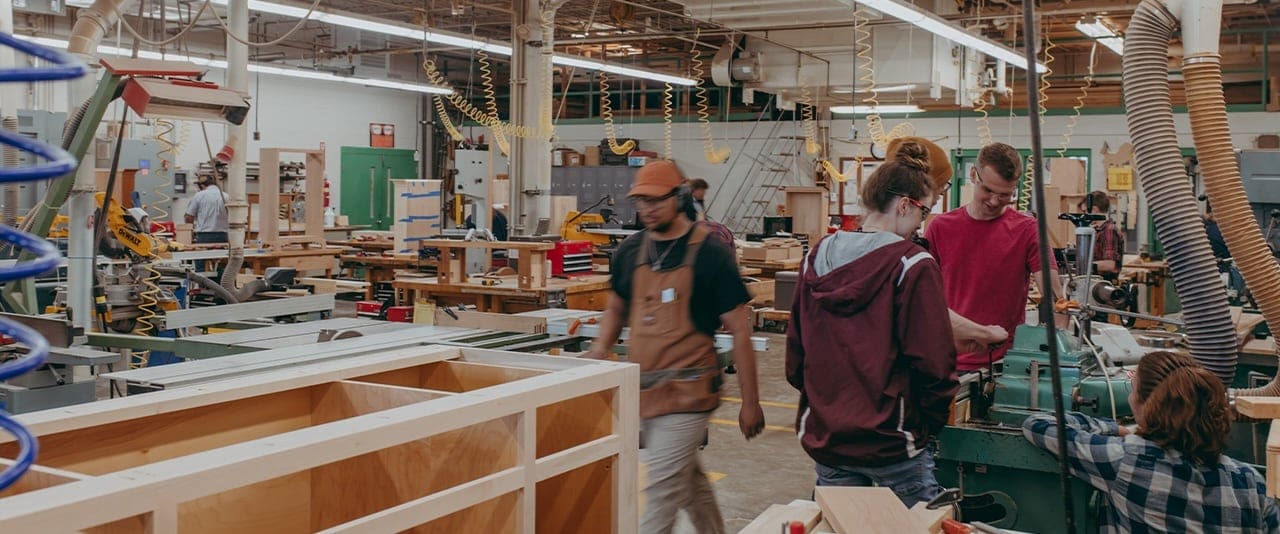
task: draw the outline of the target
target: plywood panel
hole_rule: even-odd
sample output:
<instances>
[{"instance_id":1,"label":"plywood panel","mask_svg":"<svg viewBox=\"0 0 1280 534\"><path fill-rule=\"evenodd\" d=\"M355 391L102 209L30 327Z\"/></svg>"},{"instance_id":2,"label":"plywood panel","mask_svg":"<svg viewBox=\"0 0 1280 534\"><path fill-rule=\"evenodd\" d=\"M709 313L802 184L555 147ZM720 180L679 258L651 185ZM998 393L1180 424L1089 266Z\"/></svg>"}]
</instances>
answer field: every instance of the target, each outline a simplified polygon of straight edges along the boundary
<instances>
[{"instance_id":1,"label":"plywood panel","mask_svg":"<svg viewBox=\"0 0 1280 534\"><path fill-rule=\"evenodd\" d=\"M310 392L304 388L121 422L48 435L40 436L40 464L80 473L98 475L302 428L311 425L311 405ZM9 456L15 453L15 444L0 445L0 455Z\"/></svg>"},{"instance_id":2,"label":"plywood panel","mask_svg":"<svg viewBox=\"0 0 1280 534\"><path fill-rule=\"evenodd\" d=\"M441 208L441 199L440 195L442 180L391 180L394 198L393 205L393 215L395 222L392 227L393 237L393 251L402 252L417 250L417 241L440 234Z\"/></svg>"},{"instance_id":3,"label":"plywood panel","mask_svg":"<svg viewBox=\"0 0 1280 534\"><path fill-rule=\"evenodd\" d=\"M83 530L82 534L152 534L153 530L150 527L151 522L149 518L145 516L137 516L123 519L106 524Z\"/></svg>"},{"instance_id":4,"label":"plywood panel","mask_svg":"<svg viewBox=\"0 0 1280 534\"><path fill-rule=\"evenodd\" d=\"M206 497L180 505L178 515L182 534L192 534L238 532L258 532L267 533L306 532L310 530L311 490L311 471L304 471Z\"/></svg>"},{"instance_id":5,"label":"plywood panel","mask_svg":"<svg viewBox=\"0 0 1280 534\"><path fill-rule=\"evenodd\" d=\"M503 366L453 361L447 361L355 378L352 381L365 382L458 393L506 383L521 379L544 374L545 371Z\"/></svg>"},{"instance_id":6,"label":"plywood panel","mask_svg":"<svg viewBox=\"0 0 1280 534\"><path fill-rule=\"evenodd\" d=\"M519 532L519 494L513 492L432 521L409 531L413 534L447 534L468 533L503 534Z\"/></svg>"},{"instance_id":7,"label":"plywood panel","mask_svg":"<svg viewBox=\"0 0 1280 534\"><path fill-rule=\"evenodd\" d=\"M896 534L910 532L926 532L925 528L918 517L912 514L891 489L879 487L818 487L815 491L818 504L821 508L824 518L835 530L838 534Z\"/></svg>"},{"instance_id":8,"label":"plywood panel","mask_svg":"<svg viewBox=\"0 0 1280 534\"><path fill-rule=\"evenodd\" d=\"M613 495L615 458L607 458L537 483L537 503L536 532L546 534L593 534L611 531L611 506Z\"/></svg>"},{"instance_id":9,"label":"plywood panel","mask_svg":"<svg viewBox=\"0 0 1280 534\"><path fill-rule=\"evenodd\" d=\"M38 490L88 478L84 475L38 465L32 465L27 472L12 485L0 492L0 498ZM12 460L0 459L0 469L6 469L14 463Z\"/></svg>"},{"instance_id":10,"label":"plywood panel","mask_svg":"<svg viewBox=\"0 0 1280 534\"><path fill-rule=\"evenodd\" d=\"M792 218L792 234L806 234L809 238L809 243L813 244L826 235L828 224L829 203L827 199L827 191L821 187L785 187L787 215Z\"/></svg>"},{"instance_id":11,"label":"plywood panel","mask_svg":"<svg viewBox=\"0 0 1280 534\"><path fill-rule=\"evenodd\" d=\"M319 467L312 470L312 530L332 527L441 490L515 466L517 458L516 435L518 418L510 416ZM487 532L469 525L466 531Z\"/></svg>"},{"instance_id":12,"label":"plywood panel","mask_svg":"<svg viewBox=\"0 0 1280 534\"><path fill-rule=\"evenodd\" d=\"M341 381L313 389L313 424L320 424L442 397L448 394L425 390L352 381Z\"/></svg>"},{"instance_id":13,"label":"plywood panel","mask_svg":"<svg viewBox=\"0 0 1280 534\"><path fill-rule=\"evenodd\" d=\"M536 411L537 429L537 457L540 458L609 435L612 431L611 407L614 395L607 390L541 407Z\"/></svg>"}]
</instances>

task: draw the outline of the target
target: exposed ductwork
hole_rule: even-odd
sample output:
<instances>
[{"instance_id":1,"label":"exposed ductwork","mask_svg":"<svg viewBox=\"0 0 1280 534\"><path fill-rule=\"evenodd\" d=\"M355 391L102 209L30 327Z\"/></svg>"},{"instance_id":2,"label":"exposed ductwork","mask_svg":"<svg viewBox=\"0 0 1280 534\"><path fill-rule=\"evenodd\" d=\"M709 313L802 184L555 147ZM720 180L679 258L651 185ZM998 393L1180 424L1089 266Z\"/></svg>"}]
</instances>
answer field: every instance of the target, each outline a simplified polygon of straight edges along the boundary
<instances>
[{"instance_id":1,"label":"exposed ductwork","mask_svg":"<svg viewBox=\"0 0 1280 534\"><path fill-rule=\"evenodd\" d=\"M96 0L90 7L80 10L69 41L68 51L72 54L83 56L96 56L96 50L105 35L115 27L118 21L118 13L128 9L130 0Z\"/></svg>"},{"instance_id":2,"label":"exposed ductwork","mask_svg":"<svg viewBox=\"0 0 1280 534\"><path fill-rule=\"evenodd\" d=\"M1191 355L1229 385L1234 378L1237 358L1237 345L1225 289L1219 280L1217 268L1200 215L1195 195L1180 156L1173 116L1167 68L1167 51L1171 37L1178 28L1178 19L1158 0L1144 0L1137 8L1126 32L1123 62L1123 80L1128 126L1135 148L1136 167L1155 222L1157 234L1164 247L1181 301ZM1193 36L1186 46L1192 46Z\"/></svg>"}]
</instances>

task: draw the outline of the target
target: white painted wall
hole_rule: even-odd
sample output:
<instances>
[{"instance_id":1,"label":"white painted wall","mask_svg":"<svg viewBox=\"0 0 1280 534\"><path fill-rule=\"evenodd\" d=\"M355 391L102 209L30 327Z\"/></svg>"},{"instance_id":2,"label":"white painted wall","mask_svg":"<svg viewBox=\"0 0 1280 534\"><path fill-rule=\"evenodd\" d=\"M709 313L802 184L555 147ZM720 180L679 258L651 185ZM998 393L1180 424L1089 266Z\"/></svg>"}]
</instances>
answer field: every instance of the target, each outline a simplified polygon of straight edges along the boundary
<instances>
[{"instance_id":1,"label":"white painted wall","mask_svg":"<svg viewBox=\"0 0 1280 534\"><path fill-rule=\"evenodd\" d=\"M318 148L321 142L326 144L326 173L331 181L331 198L336 206L340 201L340 146L369 146L368 123L388 123L396 126L396 148L417 149L418 93L269 75L251 75L249 89L253 106L247 119L250 135L256 129L261 132L261 140L248 139L248 161L257 161L259 148ZM225 125L209 123L203 126L208 138L208 149L200 122L175 121L178 131L187 134L177 157L177 167L194 170L199 162L210 160L209 150L215 154L225 143L228 129ZM42 84L54 90L48 94L39 92L27 98L37 110L66 111L69 107L64 84ZM131 120L136 121L130 135L135 138L147 138L155 131L131 113ZM104 121L119 119L121 103L117 101L105 112ZM220 85L224 82L225 72L216 70L210 72L206 79Z\"/></svg>"},{"instance_id":2,"label":"white painted wall","mask_svg":"<svg viewBox=\"0 0 1280 534\"><path fill-rule=\"evenodd\" d=\"M712 217L722 216L729 208L726 203L750 166L749 157L760 153L771 137L804 136L800 123L780 123L775 131L772 123L739 122L712 125L717 146L729 146L734 151L728 163L720 165L706 163L700 134L696 124L674 124L673 129L673 156L687 176L706 178L712 185L712 196L717 188L728 189L721 193L719 204L713 201L709 207ZM1105 183L1105 169L1102 162L1101 149L1104 142L1109 143L1113 150L1130 139L1124 115L1085 115L1080 118L1066 147L1092 150L1093 167L1090 171L1093 185ZM975 117L912 119L916 134L934 140L945 149L980 148ZM1280 134L1280 113L1250 112L1230 114L1231 131L1236 148L1252 148L1258 134ZM1026 117L1010 118L1006 115L989 118L993 139L1022 148L1029 148L1029 123ZM585 146L598 144L604 136L603 125L573 125L557 127L558 145L580 150ZM627 124L620 122L617 126L619 137L638 138L642 149L663 153L663 124ZM865 121L858 120L859 143L851 144L835 140L831 141L832 159L868 154ZM1045 149L1056 149L1061 145L1070 117L1050 116L1044 121L1043 136ZM812 160L803 157L785 159L793 169L789 183L807 183L812 172ZM1179 113L1175 118L1181 147L1193 147L1188 117ZM830 123L832 138L849 139L851 120L835 120ZM773 143L776 150L788 147L795 152L798 141ZM887 118L885 126L889 130L905 120L900 118ZM1140 218L1139 236L1146 238L1145 218Z\"/></svg>"},{"instance_id":3,"label":"white painted wall","mask_svg":"<svg viewBox=\"0 0 1280 534\"><path fill-rule=\"evenodd\" d=\"M326 173L331 182L331 197L335 206L341 199L340 160L340 146L369 146L368 123L392 123L396 128L396 148L416 149L418 93L267 75L251 75L249 88L254 107L246 120L250 134L256 129L261 132L261 140L248 139L248 161L257 161L259 148L318 148L321 142L326 146ZM209 157L199 123L191 123L189 137L177 160L180 167L193 168L201 161L207 161ZM215 153L224 145L228 129L224 126L207 124L210 149ZM225 73L214 70L208 78L220 84Z\"/></svg>"}]
</instances>

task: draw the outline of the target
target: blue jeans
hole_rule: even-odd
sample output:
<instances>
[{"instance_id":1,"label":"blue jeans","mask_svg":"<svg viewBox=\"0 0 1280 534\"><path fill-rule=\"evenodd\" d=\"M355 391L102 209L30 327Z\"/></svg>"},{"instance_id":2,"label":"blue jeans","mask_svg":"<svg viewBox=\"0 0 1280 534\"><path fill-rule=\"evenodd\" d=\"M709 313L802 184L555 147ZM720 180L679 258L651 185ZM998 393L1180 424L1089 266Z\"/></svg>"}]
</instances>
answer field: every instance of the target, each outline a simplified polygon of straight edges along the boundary
<instances>
[{"instance_id":1,"label":"blue jeans","mask_svg":"<svg viewBox=\"0 0 1280 534\"><path fill-rule=\"evenodd\" d=\"M820 463L816 464L817 486L877 486L890 488L902 501L909 508L920 502L927 502L937 496L943 489L937 481L934 473L935 465L932 450L926 449L915 457L896 464L877 467L860 467L828 466Z\"/></svg>"}]
</instances>

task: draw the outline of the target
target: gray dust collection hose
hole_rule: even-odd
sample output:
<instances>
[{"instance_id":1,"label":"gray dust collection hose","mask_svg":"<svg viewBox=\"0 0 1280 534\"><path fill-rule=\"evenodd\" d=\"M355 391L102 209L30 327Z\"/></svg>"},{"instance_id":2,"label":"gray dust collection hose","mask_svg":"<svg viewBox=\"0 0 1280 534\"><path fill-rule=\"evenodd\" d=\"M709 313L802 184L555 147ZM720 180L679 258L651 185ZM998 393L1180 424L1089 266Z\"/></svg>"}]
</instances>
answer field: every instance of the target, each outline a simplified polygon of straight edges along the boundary
<instances>
[{"instance_id":1,"label":"gray dust collection hose","mask_svg":"<svg viewBox=\"0 0 1280 534\"><path fill-rule=\"evenodd\" d=\"M1167 70L1170 39L1180 23L1156 0L1143 0L1135 12L1126 31L1123 59L1123 85L1129 132L1134 143L1136 164L1143 192L1155 222L1157 235L1163 245L1182 307L1191 355L1228 385L1233 381L1237 362L1237 344L1225 288L1221 282L1196 199L1179 151L1173 116Z\"/></svg>"}]
</instances>

